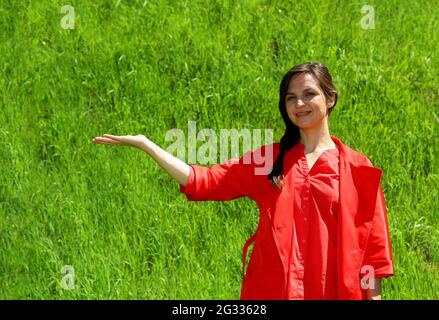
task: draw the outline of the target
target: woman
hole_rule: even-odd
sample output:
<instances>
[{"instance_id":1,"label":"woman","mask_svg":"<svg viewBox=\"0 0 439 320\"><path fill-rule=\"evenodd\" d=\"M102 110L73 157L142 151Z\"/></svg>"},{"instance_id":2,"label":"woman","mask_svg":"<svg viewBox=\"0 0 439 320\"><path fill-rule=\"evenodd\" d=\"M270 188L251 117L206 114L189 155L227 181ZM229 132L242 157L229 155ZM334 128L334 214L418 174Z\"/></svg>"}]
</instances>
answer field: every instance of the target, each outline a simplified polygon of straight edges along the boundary
<instances>
[{"instance_id":1,"label":"woman","mask_svg":"<svg viewBox=\"0 0 439 320\"><path fill-rule=\"evenodd\" d=\"M92 139L96 143L125 145L139 148L147 153L180 184L180 190L190 200L228 200L246 196L256 201L260 210L260 220L256 233L246 242L243 252L243 267L244 271L248 246L254 242L253 249L242 285L241 299L380 299L381 278L392 276L394 272L385 201L380 184L382 170L374 167L366 156L348 147L329 132L328 118L337 102L337 93L327 68L320 63L305 63L294 67L287 72L281 81L279 109L286 126L286 132L279 142L249 152L238 161L230 161L209 167L187 164L163 150L143 136L118 136L106 135ZM271 149L274 162L271 172L265 176L255 174L256 161L243 161L244 157L253 159L258 154L269 154Z\"/></svg>"}]
</instances>

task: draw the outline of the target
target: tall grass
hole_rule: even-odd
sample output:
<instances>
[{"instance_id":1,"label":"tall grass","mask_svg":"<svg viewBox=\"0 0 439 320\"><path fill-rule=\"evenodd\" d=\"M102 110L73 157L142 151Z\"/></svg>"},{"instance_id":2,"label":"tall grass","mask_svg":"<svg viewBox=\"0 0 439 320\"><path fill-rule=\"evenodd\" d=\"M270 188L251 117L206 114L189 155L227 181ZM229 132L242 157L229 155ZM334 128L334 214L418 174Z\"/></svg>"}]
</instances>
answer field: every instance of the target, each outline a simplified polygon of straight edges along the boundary
<instances>
[{"instance_id":1,"label":"tall grass","mask_svg":"<svg viewBox=\"0 0 439 320\"><path fill-rule=\"evenodd\" d=\"M438 90L439 8L435 1L367 1L375 10L375 29L366 30L361 27L363 1L142 1L69 1L75 9L75 30L66 30L60 27L62 1L0 0L0 176L0 299L238 299L241 283L241 248L258 224L258 208L249 198L226 202L189 202L178 192L178 185L144 154L136 150L92 145L91 137L104 133L121 134L144 134L159 145L166 147L165 134L171 128L187 129L188 121L197 121L197 128L228 129L272 128L277 141L285 130L277 106L280 79L289 67L302 62L319 61L328 66L339 92L339 101L330 118L331 133L353 148L367 155L375 166L384 169L382 184L386 199L397 275L384 281L383 294L385 299L439 299L438 135L439 109ZM75 289L61 289L63 265L73 265L75 273Z\"/></svg>"}]
</instances>

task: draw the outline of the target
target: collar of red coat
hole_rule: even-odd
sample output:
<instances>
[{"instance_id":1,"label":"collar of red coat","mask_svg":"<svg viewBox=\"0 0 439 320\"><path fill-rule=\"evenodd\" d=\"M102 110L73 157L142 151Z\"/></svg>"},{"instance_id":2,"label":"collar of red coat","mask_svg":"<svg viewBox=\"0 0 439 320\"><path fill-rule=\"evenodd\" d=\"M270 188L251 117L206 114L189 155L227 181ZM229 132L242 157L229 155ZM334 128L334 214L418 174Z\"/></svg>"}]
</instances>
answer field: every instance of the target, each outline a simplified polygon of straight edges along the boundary
<instances>
[{"instance_id":1,"label":"collar of red coat","mask_svg":"<svg viewBox=\"0 0 439 320\"><path fill-rule=\"evenodd\" d=\"M374 174L378 174L382 170L378 168L374 168L372 164L368 158L364 155L360 153L345 145L341 140L331 134L330 136L336 145L339 151L340 155L340 159L343 163L345 167L351 166L352 167L369 167L375 169L371 171L376 173ZM279 151L279 143L274 143L274 158L275 160ZM292 155L291 151L287 153L285 157L287 163L288 160Z\"/></svg>"},{"instance_id":2,"label":"collar of red coat","mask_svg":"<svg viewBox=\"0 0 439 320\"><path fill-rule=\"evenodd\" d=\"M372 218L382 174L382 169L374 167L369 159L364 155L345 145L341 140L334 136L330 135L332 139L339 149L339 176L340 184L339 188L340 194L340 205L342 211L361 220L368 221ZM285 171L288 171L288 167L292 162L290 158L294 153L287 153L285 156ZM279 152L279 145L277 142L274 149L274 160Z\"/></svg>"}]
</instances>

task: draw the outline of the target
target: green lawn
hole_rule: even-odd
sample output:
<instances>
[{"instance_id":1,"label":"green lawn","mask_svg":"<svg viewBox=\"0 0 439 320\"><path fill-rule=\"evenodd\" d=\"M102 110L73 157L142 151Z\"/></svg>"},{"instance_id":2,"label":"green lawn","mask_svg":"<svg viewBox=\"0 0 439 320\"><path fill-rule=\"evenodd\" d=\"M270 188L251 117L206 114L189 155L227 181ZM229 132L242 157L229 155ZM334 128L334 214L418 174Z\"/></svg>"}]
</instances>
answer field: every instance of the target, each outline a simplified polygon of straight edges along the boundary
<instances>
[{"instance_id":1,"label":"green lawn","mask_svg":"<svg viewBox=\"0 0 439 320\"><path fill-rule=\"evenodd\" d=\"M319 60L329 68L339 93L339 101L330 118L331 133L353 148L367 155L375 166L384 169L382 184L387 203L396 275L384 281L383 294L384 299L439 299L439 203L438 199L439 97L439 7L437 1L299 1L202 1L130 1L126 0L68 1L75 9L75 30L61 28L63 1L0 0L0 299L239 299L241 284L241 250L245 241L254 231L258 222L257 204L245 198L227 202L188 202L176 183L145 154L133 149L93 145L91 138L104 133L121 134L143 134L162 147L167 147L166 132L174 127L187 131L188 121L196 121L197 128L226 129L273 129L275 141L283 135L284 127L278 108L279 83L284 73L295 64ZM375 29L362 29L362 8L367 3L375 9ZM64 265L74 266L74 289L61 289Z\"/></svg>"}]
</instances>

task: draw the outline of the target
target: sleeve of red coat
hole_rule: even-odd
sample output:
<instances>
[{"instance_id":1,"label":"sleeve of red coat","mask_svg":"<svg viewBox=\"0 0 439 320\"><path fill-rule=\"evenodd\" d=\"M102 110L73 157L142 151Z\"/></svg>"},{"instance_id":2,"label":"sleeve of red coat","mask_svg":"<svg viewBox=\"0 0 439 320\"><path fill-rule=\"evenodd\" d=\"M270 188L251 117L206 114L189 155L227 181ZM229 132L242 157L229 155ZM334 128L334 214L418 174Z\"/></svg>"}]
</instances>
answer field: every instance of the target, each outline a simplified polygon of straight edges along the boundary
<instances>
[{"instance_id":1,"label":"sleeve of red coat","mask_svg":"<svg viewBox=\"0 0 439 320\"><path fill-rule=\"evenodd\" d=\"M258 191L255 175L254 167L252 160L252 151L250 151L239 159L231 159L222 164L213 165L209 167L191 164L189 178L186 187L180 185L180 192L186 195L187 199L191 201L198 201L211 200L215 201L230 200L245 196L248 196L256 201L256 195Z\"/></svg>"},{"instance_id":2,"label":"sleeve of red coat","mask_svg":"<svg viewBox=\"0 0 439 320\"><path fill-rule=\"evenodd\" d=\"M375 273L376 278L388 277L394 275L394 267L389 231L385 198L381 187L380 185L378 192L375 213L371 232L368 241L362 266L372 266Z\"/></svg>"}]
</instances>

